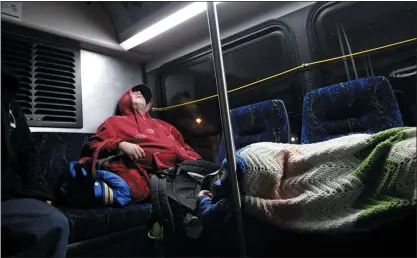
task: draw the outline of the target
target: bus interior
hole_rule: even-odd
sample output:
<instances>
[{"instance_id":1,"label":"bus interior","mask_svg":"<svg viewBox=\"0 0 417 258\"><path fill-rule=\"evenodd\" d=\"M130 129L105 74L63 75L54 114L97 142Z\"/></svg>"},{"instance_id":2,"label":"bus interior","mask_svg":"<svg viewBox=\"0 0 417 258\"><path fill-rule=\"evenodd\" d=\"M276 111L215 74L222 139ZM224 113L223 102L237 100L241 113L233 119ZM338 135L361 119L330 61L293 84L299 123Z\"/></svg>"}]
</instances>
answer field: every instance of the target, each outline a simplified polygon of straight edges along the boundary
<instances>
[{"instance_id":1,"label":"bus interior","mask_svg":"<svg viewBox=\"0 0 417 258\"><path fill-rule=\"evenodd\" d=\"M56 192L62 175L68 173L69 162L79 159L82 147L108 117L119 114L118 105L119 97L131 86L143 83L152 89L153 106L150 112L151 116L170 123L180 131L184 139L204 160L220 163L226 158L218 91L211 38L205 7L196 13L165 21L166 28L161 28L161 22L192 4L206 2L166 2L162 1L126 2L101 1L81 2L45 2L25 1L21 2L2 2L1 43L1 60L19 76L21 84L16 101L22 108L40 152L40 162L51 191ZM417 1L370 2L362 1L331 2L291 1L269 2L230 1L216 3L228 100L230 110L278 99L284 105L288 124L288 137L279 142L291 144L306 144L310 142L305 131L306 96L313 91L374 77L382 78L390 86L398 106L404 127L416 127L417 43ZM147 236L156 222L150 201L120 207L107 206L88 209L55 204L69 220L70 230L67 252L67 257L127 257L176 256L191 257L214 256L239 256L239 247L234 238L179 239L169 248ZM416 256L415 212L398 221L368 232L327 234L291 232L268 225L242 212L246 256ZM368 110L367 96L357 96L355 110L340 108L337 102L314 104L327 119L340 120L364 115ZM247 116L238 132L232 116L233 135L242 136L261 133L266 128L261 120L251 121ZM359 126L352 131L332 132L341 135L366 132L368 128ZM235 224L229 223L224 229L236 233ZM238 149L255 142L234 143ZM261 140L274 142L274 138Z\"/></svg>"}]
</instances>

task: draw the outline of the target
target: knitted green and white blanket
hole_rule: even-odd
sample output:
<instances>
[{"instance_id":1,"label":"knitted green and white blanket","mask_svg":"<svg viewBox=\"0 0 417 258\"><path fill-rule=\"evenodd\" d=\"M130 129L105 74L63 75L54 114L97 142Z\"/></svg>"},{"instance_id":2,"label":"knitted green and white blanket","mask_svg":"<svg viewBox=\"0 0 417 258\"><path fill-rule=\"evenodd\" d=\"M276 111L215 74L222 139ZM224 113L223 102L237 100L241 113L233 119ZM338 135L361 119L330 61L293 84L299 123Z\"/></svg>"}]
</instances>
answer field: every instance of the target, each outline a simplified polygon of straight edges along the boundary
<instances>
[{"instance_id":1,"label":"knitted green and white blanket","mask_svg":"<svg viewBox=\"0 0 417 258\"><path fill-rule=\"evenodd\" d=\"M355 134L318 143L302 145L263 142L250 145L237 152L238 173L244 173L240 183L242 197L243 211L282 228L297 231L367 230L400 217L409 210L415 208L416 202L416 128L394 128L373 135L363 134Z\"/></svg>"}]
</instances>

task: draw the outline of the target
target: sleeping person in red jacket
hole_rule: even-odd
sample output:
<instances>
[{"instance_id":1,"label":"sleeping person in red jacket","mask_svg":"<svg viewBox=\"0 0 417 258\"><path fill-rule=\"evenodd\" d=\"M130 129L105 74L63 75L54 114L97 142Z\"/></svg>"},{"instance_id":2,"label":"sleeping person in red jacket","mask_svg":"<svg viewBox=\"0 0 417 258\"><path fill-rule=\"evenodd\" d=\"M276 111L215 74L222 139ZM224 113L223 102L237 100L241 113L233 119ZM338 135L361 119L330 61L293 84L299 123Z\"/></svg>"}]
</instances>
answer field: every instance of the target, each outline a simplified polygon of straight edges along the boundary
<instances>
[{"instance_id":1,"label":"sleeping person in red jacket","mask_svg":"<svg viewBox=\"0 0 417 258\"><path fill-rule=\"evenodd\" d=\"M130 187L132 200L139 201L145 199L149 193L149 184L150 178L147 172L157 169L164 169L173 167L185 160L201 159L200 155L193 150L189 145L185 143L181 133L174 127L168 123L161 120L152 118L149 113L152 105L152 91L147 85L141 84L130 88L122 95L119 101L119 109L122 116L112 116L99 126L95 135L89 139L88 143L83 147L80 164L90 160L92 165L92 174L94 175L97 160L107 159L104 163L105 169L114 172L124 179Z\"/></svg>"}]
</instances>

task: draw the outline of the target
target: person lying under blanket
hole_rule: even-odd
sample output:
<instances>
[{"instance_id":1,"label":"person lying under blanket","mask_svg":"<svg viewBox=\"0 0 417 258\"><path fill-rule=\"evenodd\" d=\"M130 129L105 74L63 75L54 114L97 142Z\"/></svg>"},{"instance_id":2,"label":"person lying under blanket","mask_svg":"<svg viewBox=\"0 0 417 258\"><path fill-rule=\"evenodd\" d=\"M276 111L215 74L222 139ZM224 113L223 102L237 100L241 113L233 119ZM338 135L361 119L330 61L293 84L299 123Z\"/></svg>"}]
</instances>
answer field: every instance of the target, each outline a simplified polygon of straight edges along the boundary
<instances>
[{"instance_id":1,"label":"person lying under blanket","mask_svg":"<svg viewBox=\"0 0 417 258\"><path fill-rule=\"evenodd\" d=\"M404 213L415 210L417 197L416 176L416 127L411 128L394 128L374 134L355 134L317 143L301 145L265 142L252 144L237 151L237 170L242 199L242 208L244 212L281 228L301 232L311 232L340 230L345 231L370 230L401 217ZM210 216L218 216L219 212L227 210L224 191L227 174L214 182L212 191L204 190L199 193L198 200L203 226L208 226ZM223 165L227 167L226 160ZM217 192L223 188L223 192Z\"/></svg>"}]
</instances>

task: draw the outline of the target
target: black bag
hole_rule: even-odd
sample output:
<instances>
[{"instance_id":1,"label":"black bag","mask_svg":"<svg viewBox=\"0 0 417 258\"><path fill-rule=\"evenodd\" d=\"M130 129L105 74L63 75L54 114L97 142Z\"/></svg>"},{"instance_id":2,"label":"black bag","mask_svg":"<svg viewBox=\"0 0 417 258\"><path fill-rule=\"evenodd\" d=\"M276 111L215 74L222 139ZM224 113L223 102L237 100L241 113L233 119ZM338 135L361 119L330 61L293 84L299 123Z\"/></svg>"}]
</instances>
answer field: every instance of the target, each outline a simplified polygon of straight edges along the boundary
<instances>
[{"instance_id":1,"label":"black bag","mask_svg":"<svg viewBox=\"0 0 417 258\"><path fill-rule=\"evenodd\" d=\"M214 163L202 160L189 160L182 163L173 168L159 171L153 174L151 178L151 189L150 196L152 203L154 212L163 232L163 240L168 241L180 236L186 236L194 239L198 237L202 229L198 219L197 201L196 197L201 190L210 190L212 182L220 170L220 166Z\"/></svg>"}]
</instances>

